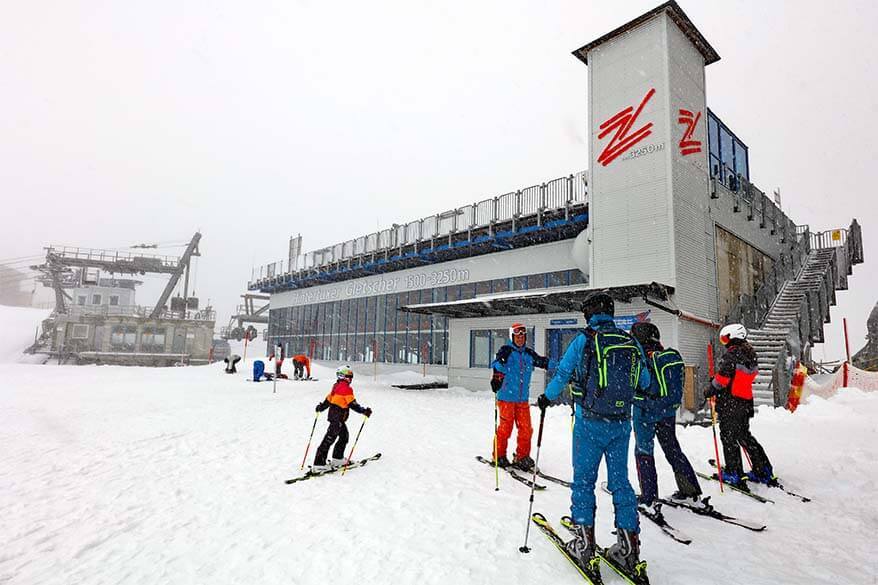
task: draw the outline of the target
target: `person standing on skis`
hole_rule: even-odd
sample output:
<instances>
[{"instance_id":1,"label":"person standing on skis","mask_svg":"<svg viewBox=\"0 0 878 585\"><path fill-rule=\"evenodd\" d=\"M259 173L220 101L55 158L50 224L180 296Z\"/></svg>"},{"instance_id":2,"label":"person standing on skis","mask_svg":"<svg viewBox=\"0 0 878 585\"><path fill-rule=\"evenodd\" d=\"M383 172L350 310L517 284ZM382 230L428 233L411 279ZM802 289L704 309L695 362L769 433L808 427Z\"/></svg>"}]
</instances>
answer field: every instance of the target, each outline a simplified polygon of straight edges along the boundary
<instances>
[{"instance_id":1,"label":"person standing on skis","mask_svg":"<svg viewBox=\"0 0 878 585\"><path fill-rule=\"evenodd\" d=\"M776 482L772 466L763 448L750 431L748 420L754 416L753 383L758 373L757 356L753 347L747 340L748 330L741 324L729 324L720 331L720 343L728 348L719 362L715 376L704 398L715 398L725 461L723 472L723 481L739 489L747 491L746 479L768 484ZM752 471L745 475L743 471L740 448L744 449L751 459Z\"/></svg>"},{"instance_id":2,"label":"person standing on skis","mask_svg":"<svg viewBox=\"0 0 878 585\"><path fill-rule=\"evenodd\" d=\"M514 426L517 426L517 444L512 465L524 471L533 471L534 462L530 455L532 431L529 402L530 396L530 381L534 367L548 369L548 359L538 354L527 346L527 329L524 324L514 323L510 328L510 338L498 351L492 364L493 372L491 387L496 396L500 420L497 430L495 458L499 467L506 467L510 465L506 455L508 442Z\"/></svg>"},{"instance_id":3,"label":"person standing on skis","mask_svg":"<svg viewBox=\"0 0 878 585\"><path fill-rule=\"evenodd\" d=\"M676 412L682 400L685 371L684 361L676 349L663 347L660 341L660 332L657 326L646 321L632 325L631 333L645 351L652 382L648 387L635 393L633 413L633 425L635 437L635 459L640 487L640 504L657 509L658 488L654 454L654 440L656 436L665 456L673 469L678 489L670 499L693 505L700 505L701 489L694 470L681 448L675 434Z\"/></svg>"},{"instance_id":4,"label":"person standing on skis","mask_svg":"<svg viewBox=\"0 0 878 585\"><path fill-rule=\"evenodd\" d=\"M576 537L566 544L567 552L583 566L597 571L595 535L595 515L596 501L594 491L601 459L606 458L608 485L614 503L617 540L607 552L614 562L633 574L645 574L645 563L640 561L639 521L636 496L628 478L628 450L631 432L631 413L635 390L649 387L650 376L643 350L631 335L617 327L614 321L614 301L607 293L595 291L586 298L581 308L588 327L571 342L545 392L537 400L542 411L559 397L572 377L574 382L575 419L573 437L573 463L574 473L571 500L571 513Z\"/></svg>"},{"instance_id":5,"label":"person standing on skis","mask_svg":"<svg viewBox=\"0 0 878 585\"><path fill-rule=\"evenodd\" d=\"M329 408L328 416L329 426L323 439L316 451L314 465L310 468L314 472L319 472L342 466L348 463L344 456L344 451L349 438L349 434L346 424L349 414L349 409L368 417L372 414L371 408L360 406L355 399L351 385L353 373L349 366L341 366L336 373L337 379L330 392L323 401L316 406L317 413ZM332 459L327 465L327 458L330 448L334 445Z\"/></svg>"}]
</instances>

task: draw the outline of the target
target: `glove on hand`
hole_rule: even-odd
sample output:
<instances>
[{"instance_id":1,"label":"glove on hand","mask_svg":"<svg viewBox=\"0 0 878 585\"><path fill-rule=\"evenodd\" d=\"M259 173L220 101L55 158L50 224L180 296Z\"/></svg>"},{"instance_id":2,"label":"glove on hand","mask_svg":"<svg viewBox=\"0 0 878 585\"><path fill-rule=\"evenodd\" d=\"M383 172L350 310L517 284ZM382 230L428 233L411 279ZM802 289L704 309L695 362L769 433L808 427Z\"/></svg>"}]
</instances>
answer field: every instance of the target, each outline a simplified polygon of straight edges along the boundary
<instances>
[{"instance_id":1,"label":"glove on hand","mask_svg":"<svg viewBox=\"0 0 878 585\"><path fill-rule=\"evenodd\" d=\"M503 373L494 370L494 372L490 383L492 391L496 394L502 386L503 381L504 377L505 377Z\"/></svg>"},{"instance_id":2,"label":"glove on hand","mask_svg":"<svg viewBox=\"0 0 878 585\"><path fill-rule=\"evenodd\" d=\"M364 411L363 413L367 418L371 416L372 412L372 409L367 407Z\"/></svg>"},{"instance_id":3,"label":"glove on hand","mask_svg":"<svg viewBox=\"0 0 878 585\"><path fill-rule=\"evenodd\" d=\"M551 407L551 402L544 393L538 397L537 401L537 405L541 411L545 411L550 405Z\"/></svg>"}]
</instances>

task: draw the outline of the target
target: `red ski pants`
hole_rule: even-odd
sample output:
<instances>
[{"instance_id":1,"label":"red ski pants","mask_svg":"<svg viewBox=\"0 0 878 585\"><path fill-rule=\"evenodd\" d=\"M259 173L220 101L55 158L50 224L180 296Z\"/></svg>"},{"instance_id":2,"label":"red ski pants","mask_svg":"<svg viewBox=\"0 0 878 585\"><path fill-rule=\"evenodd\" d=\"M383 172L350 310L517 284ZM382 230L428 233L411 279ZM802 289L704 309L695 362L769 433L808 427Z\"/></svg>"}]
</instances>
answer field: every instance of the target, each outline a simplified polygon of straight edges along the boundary
<instances>
[{"instance_id":1,"label":"red ski pants","mask_svg":"<svg viewBox=\"0 0 878 585\"><path fill-rule=\"evenodd\" d=\"M505 456L509 439L513 429L513 425L517 426L517 446L515 454L516 460L530 455L532 436L533 432L529 406L528 402L512 402L498 401L499 417L499 423L497 431L497 458Z\"/></svg>"}]
</instances>

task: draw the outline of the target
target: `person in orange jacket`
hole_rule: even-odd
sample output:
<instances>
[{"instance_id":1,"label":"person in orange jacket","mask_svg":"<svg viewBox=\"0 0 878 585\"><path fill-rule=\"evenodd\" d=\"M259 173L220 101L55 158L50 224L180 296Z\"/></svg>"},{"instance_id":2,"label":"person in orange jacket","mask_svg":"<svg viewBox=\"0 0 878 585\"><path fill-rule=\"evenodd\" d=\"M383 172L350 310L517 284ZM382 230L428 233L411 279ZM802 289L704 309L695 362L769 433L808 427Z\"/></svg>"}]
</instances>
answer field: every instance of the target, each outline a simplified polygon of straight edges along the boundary
<instances>
[{"instance_id":1,"label":"person in orange jacket","mask_svg":"<svg viewBox=\"0 0 878 585\"><path fill-rule=\"evenodd\" d=\"M310 379L311 375L311 368L310 370L311 361L307 355L303 354L299 354L292 357L294 368L294 380ZM307 372L307 376L303 375L305 370Z\"/></svg>"}]
</instances>

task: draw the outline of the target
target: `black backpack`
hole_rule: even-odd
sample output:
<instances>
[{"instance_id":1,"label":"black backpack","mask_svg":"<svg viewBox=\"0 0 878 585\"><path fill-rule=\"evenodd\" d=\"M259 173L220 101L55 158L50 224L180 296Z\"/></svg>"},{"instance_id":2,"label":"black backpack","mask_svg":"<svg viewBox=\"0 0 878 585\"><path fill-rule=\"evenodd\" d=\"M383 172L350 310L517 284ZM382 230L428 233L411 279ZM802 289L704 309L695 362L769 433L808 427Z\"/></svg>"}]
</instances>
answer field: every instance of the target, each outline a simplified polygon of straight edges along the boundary
<instances>
[{"instance_id":1,"label":"black backpack","mask_svg":"<svg viewBox=\"0 0 878 585\"><path fill-rule=\"evenodd\" d=\"M579 393L581 402L586 409L599 417L613 419L627 419L630 415L635 392L638 387L642 367L641 350L631 335L617 327L605 330L592 332L590 336L592 349L584 352L581 370L584 374L584 380L580 385L584 391Z\"/></svg>"}]
</instances>

